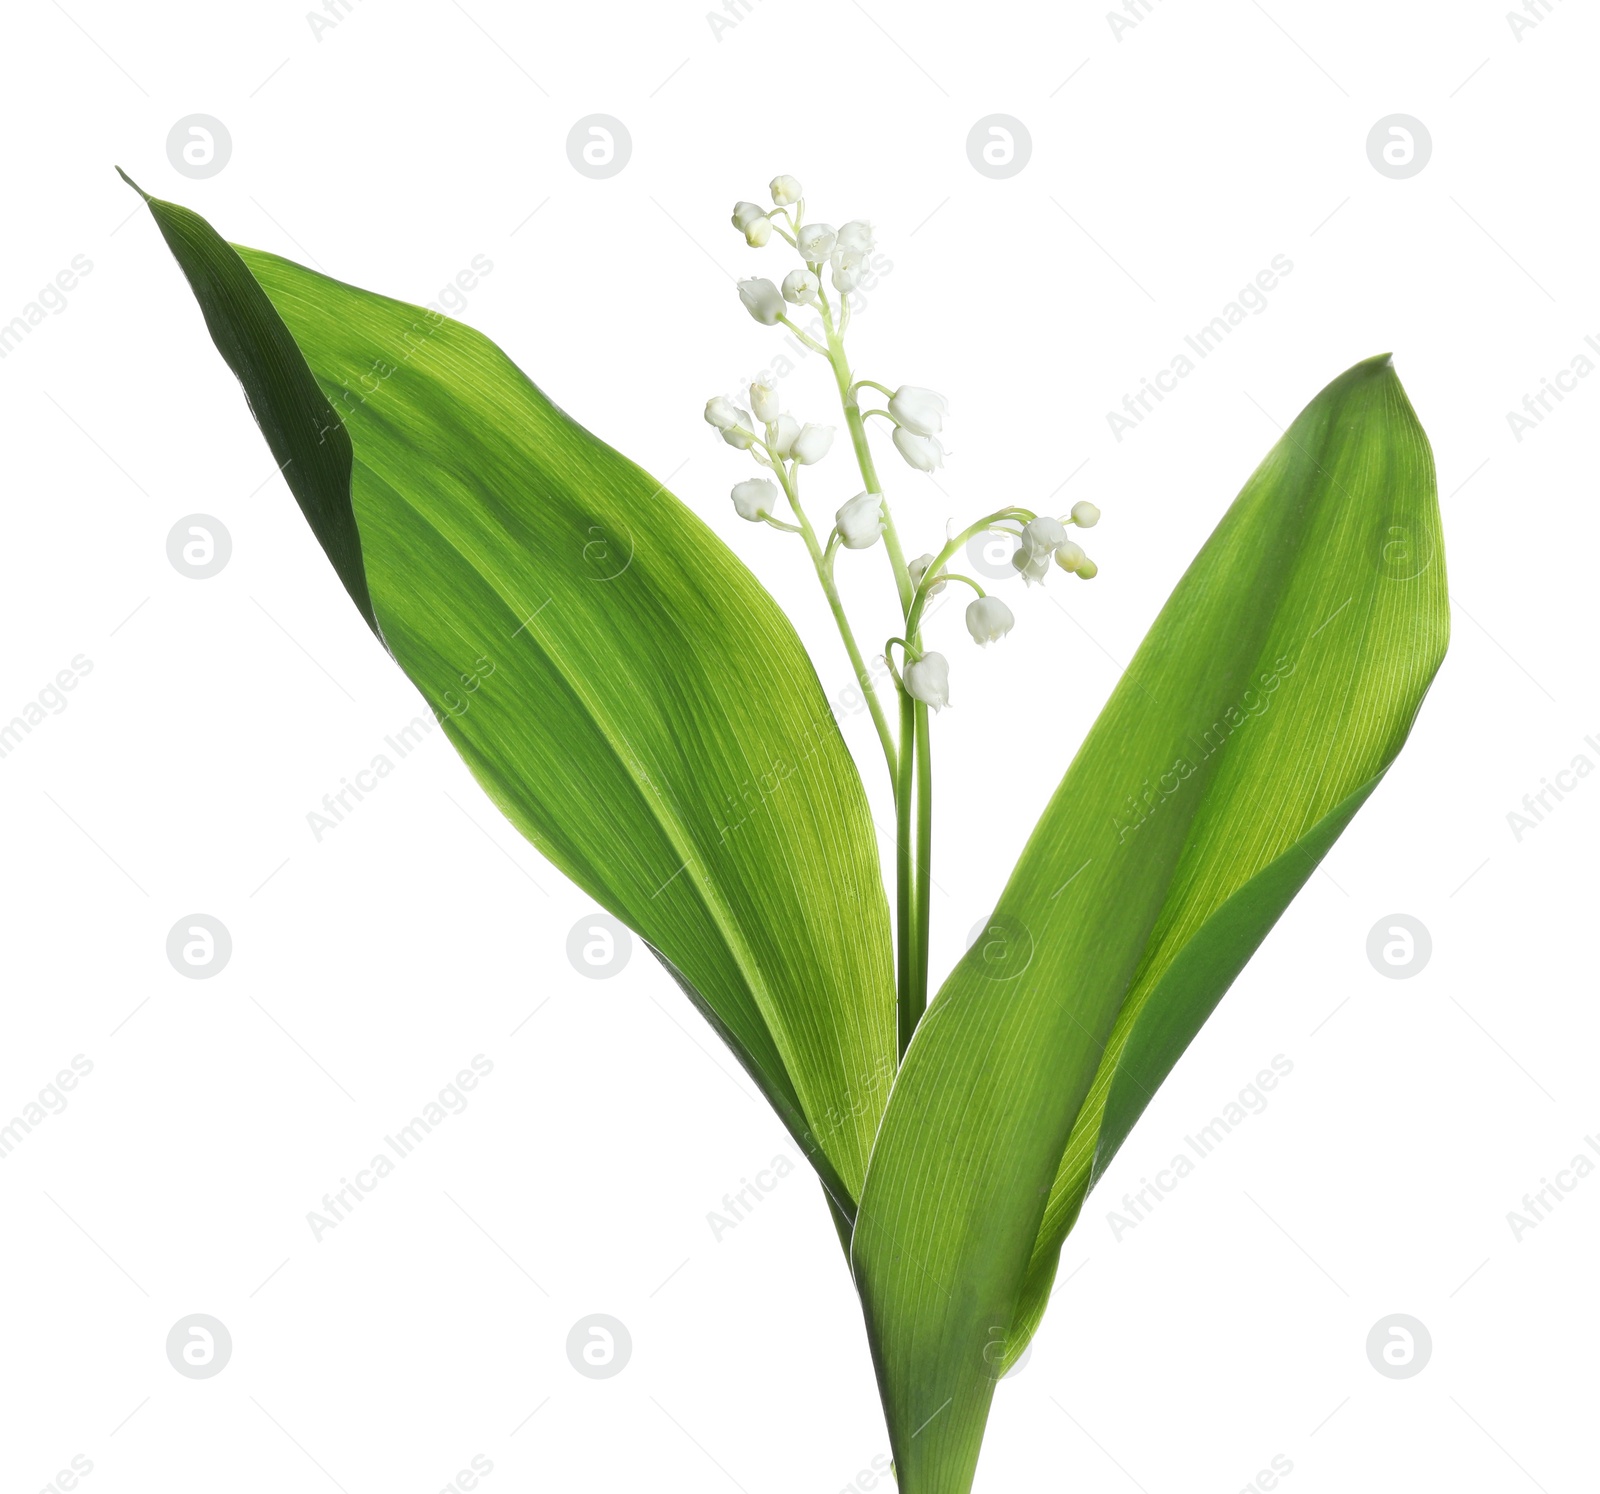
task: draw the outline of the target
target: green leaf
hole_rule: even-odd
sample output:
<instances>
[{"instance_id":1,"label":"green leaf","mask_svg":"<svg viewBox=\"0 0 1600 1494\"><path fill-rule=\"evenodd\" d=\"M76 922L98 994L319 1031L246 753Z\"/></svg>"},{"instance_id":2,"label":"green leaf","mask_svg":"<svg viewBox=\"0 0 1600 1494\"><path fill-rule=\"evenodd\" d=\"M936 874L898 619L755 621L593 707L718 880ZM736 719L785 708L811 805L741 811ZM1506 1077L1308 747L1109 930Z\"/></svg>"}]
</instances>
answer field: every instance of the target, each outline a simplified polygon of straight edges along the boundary
<instances>
[{"instance_id":1,"label":"green leaf","mask_svg":"<svg viewBox=\"0 0 1600 1494\"><path fill-rule=\"evenodd\" d=\"M514 825L581 888L645 939L753 1077L822 1177L836 1211L850 1219L895 1059L894 993L888 912L866 796L808 657L787 618L734 554L660 484L564 415L484 336L441 315L342 284L271 254L227 245L192 211L146 198L313 529L356 604L420 691L480 783Z\"/></svg>"},{"instance_id":2,"label":"green leaf","mask_svg":"<svg viewBox=\"0 0 1600 1494\"><path fill-rule=\"evenodd\" d=\"M864 1302L902 1494L967 1494L996 1378L1016 1356L1041 1314L1062 1241L1087 1191L1197 1029L1399 751L1447 645L1448 614L1433 462L1428 444L1387 356L1356 365L1314 398L1256 471L1173 593L1043 815L982 937L953 972L913 1039L879 1131L853 1239L853 1263Z\"/></svg>"}]
</instances>

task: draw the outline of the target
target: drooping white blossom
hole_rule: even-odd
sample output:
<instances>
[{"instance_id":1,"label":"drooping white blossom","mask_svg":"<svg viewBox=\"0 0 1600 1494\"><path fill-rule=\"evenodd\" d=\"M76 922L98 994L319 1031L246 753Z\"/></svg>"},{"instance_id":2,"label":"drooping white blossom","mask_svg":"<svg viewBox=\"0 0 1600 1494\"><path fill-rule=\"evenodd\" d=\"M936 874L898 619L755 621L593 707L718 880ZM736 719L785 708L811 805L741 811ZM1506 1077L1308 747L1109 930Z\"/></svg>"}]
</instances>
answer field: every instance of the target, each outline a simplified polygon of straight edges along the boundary
<instances>
[{"instance_id":1,"label":"drooping white blossom","mask_svg":"<svg viewBox=\"0 0 1600 1494\"><path fill-rule=\"evenodd\" d=\"M749 278L738 282L738 289L741 300L754 319L765 325L775 325L784 313L785 303L780 292L771 280L763 278Z\"/></svg>"},{"instance_id":2,"label":"drooping white blossom","mask_svg":"<svg viewBox=\"0 0 1600 1494\"><path fill-rule=\"evenodd\" d=\"M795 305L809 305L816 301L820 287L817 277L809 269L801 268L792 271L785 277L781 289L785 300Z\"/></svg>"},{"instance_id":3,"label":"drooping white blossom","mask_svg":"<svg viewBox=\"0 0 1600 1494\"><path fill-rule=\"evenodd\" d=\"M830 258L832 269L831 281L837 290L847 293L856 289L864 278L868 270L867 256L864 252L835 250Z\"/></svg>"},{"instance_id":4,"label":"drooping white blossom","mask_svg":"<svg viewBox=\"0 0 1600 1494\"><path fill-rule=\"evenodd\" d=\"M1009 607L997 597L987 595L973 600L966 609L965 620L969 633L980 646L985 646L1002 638L1013 628L1015 619Z\"/></svg>"},{"instance_id":5,"label":"drooping white blossom","mask_svg":"<svg viewBox=\"0 0 1600 1494\"><path fill-rule=\"evenodd\" d=\"M773 178L770 184L770 190L774 203L779 206L787 206L799 200L802 195L802 187L798 180L791 175L780 175Z\"/></svg>"},{"instance_id":6,"label":"drooping white blossom","mask_svg":"<svg viewBox=\"0 0 1600 1494\"><path fill-rule=\"evenodd\" d=\"M836 513L836 523L842 544L847 548L855 550L868 548L875 544L884 529L883 498L881 494L862 492L844 504Z\"/></svg>"},{"instance_id":7,"label":"drooping white blossom","mask_svg":"<svg viewBox=\"0 0 1600 1494\"><path fill-rule=\"evenodd\" d=\"M1057 520L1048 516L1038 516L1024 525L1021 536L1023 546L1027 548L1036 556L1042 555L1047 558L1068 542L1066 528Z\"/></svg>"},{"instance_id":8,"label":"drooping white blossom","mask_svg":"<svg viewBox=\"0 0 1600 1494\"><path fill-rule=\"evenodd\" d=\"M787 414L781 414L776 421L769 435L769 443L780 458L788 459L792 454L794 443L800 432L800 425L796 418Z\"/></svg>"},{"instance_id":9,"label":"drooping white blossom","mask_svg":"<svg viewBox=\"0 0 1600 1494\"><path fill-rule=\"evenodd\" d=\"M738 483L731 489L731 497L736 510L743 519L759 522L772 514L778 502L779 490L776 484L766 478L753 478Z\"/></svg>"},{"instance_id":10,"label":"drooping white blossom","mask_svg":"<svg viewBox=\"0 0 1600 1494\"><path fill-rule=\"evenodd\" d=\"M930 436L942 431L942 419L948 412L948 403L945 397L930 389L902 385L889 400L888 411L897 424L917 434Z\"/></svg>"},{"instance_id":11,"label":"drooping white blossom","mask_svg":"<svg viewBox=\"0 0 1600 1494\"><path fill-rule=\"evenodd\" d=\"M837 230L830 224L818 222L801 225L796 234L796 243L801 256L810 264L820 263L827 260L832 253L836 242Z\"/></svg>"},{"instance_id":12,"label":"drooping white blossom","mask_svg":"<svg viewBox=\"0 0 1600 1494\"><path fill-rule=\"evenodd\" d=\"M929 472L943 466L943 448L937 437L921 435L898 425L893 432L892 438L897 449L908 464L920 471Z\"/></svg>"},{"instance_id":13,"label":"drooping white blossom","mask_svg":"<svg viewBox=\"0 0 1600 1494\"><path fill-rule=\"evenodd\" d=\"M948 661L938 652L927 652L919 659L908 663L904 671L904 682L906 690L914 699L930 706L937 712L949 703L948 686Z\"/></svg>"},{"instance_id":14,"label":"drooping white blossom","mask_svg":"<svg viewBox=\"0 0 1600 1494\"><path fill-rule=\"evenodd\" d=\"M811 465L821 460L831 447L835 431L834 426L806 423L791 443L790 454L794 460L804 465Z\"/></svg>"},{"instance_id":15,"label":"drooping white blossom","mask_svg":"<svg viewBox=\"0 0 1600 1494\"><path fill-rule=\"evenodd\" d=\"M1049 553L1037 554L1025 544L1012 555L1011 563L1028 585L1042 584L1048 573L1050 558Z\"/></svg>"},{"instance_id":16,"label":"drooping white blossom","mask_svg":"<svg viewBox=\"0 0 1600 1494\"><path fill-rule=\"evenodd\" d=\"M767 211L759 205L752 202L741 200L735 204L731 220L735 228L741 233L747 233L751 224L758 219L764 219Z\"/></svg>"},{"instance_id":17,"label":"drooping white blossom","mask_svg":"<svg viewBox=\"0 0 1600 1494\"><path fill-rule=\"evenodd\" d=\"M852 220L841 227L838 231L834 247L839 250L851 252L870 253L875 246L871 223L866 220Z\"/></svg>"}]
</instances>

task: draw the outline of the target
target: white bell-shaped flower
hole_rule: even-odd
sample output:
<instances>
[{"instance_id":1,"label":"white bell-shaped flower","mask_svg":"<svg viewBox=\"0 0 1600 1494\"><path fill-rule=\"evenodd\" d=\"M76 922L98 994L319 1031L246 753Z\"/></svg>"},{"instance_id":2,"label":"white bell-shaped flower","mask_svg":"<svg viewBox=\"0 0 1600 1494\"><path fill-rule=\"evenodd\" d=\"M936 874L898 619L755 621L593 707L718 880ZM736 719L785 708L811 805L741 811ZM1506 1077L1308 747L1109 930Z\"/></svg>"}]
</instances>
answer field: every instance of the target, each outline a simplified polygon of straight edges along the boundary
<instances>
[{"instance_id":1,"label":"white bell-shaped flower","mask_svg":"<svg viewBox=\"0 0 1600 1494\"><path fill-rule=\"evenodd\" d=\"M833 251L838 231L830 224L818 222L801 225L796 234L796 245L803 258L809 263L820 263L827 260Z\"/></svg>"},{"instance_id":2,"label":"white bell-shaped flower","mask_svg":"<svg viewBox=\"0 0 1600 1494\"><path fill-rule=\"evenodd\" d=\"M892 438L897 449L908 464L920 471L929 472L943 466L943 448L937 437L921 435L898 425L893 431Z\"/></svg>"},{"instance_id":3,"label":"white bell-shaped flower","mask_svg":"<svg viewBox=\"0 0 1600 1494\"><path fill-rule=\"evenodd\" d=\"M1002 638L1013 628L1015 619L1009 607L997 597L986 595L971 602L966 609L965 620L970 634L980 646L985 646Z\"/></svg>"},{"instance_id":4,"label":"white bell-shaped flower","mask_svg":"<svg viewBox=\"0 0 1600 1494\"><path fill-rule=\"evenodd\" d=\"M830 258L832 269L832 283L841 293L856 290L868 271L867 257L864 252L835 250Z\"/></svg>"},{"instance_id":5,"label":"white bell-shaped flower","mask_svg":"<svg viewBox=\"0 0 1600 1494\"><path fill-rule=\"evenodd\" d=\"M1065 527L1053 517L1039 516L1024 525L1021 535L1022 544L1036 555L1043 555L1046 559L1068 541Z\"/></svg>"},{"instance_id":6,"label":"white bell-shaped flower","mask_svg":"<svg viewBox=\"0 0 1600 1494\"><path fill-rule=\"evenodd\" d=\"M811 465L821 460L831 447L835 431L834 426L806 423L791 443L790 454L794 460L804 465Z\"/></svg>"},{"instance_id":7,"label":"white bell-shaped flower","mask_svg":"<svg viewBox=\"0 0 1600 1494\"><path fill-rule=\"evenodd\" d=\"M936 711L949 704L948 685L948 661L938 652L927 652L920 659L907 663L903 677L906 690L914 699L932 707Z\"/></svg>"},{"instance_id":8,"label":"white bell-shaped flower","mask_svg":"<svg viewBox=\"0 0 1600 1494\"><path fill-rule=\"evenodd\" d=\"M742 233L748 233L750 225L758 219L765 219L767 210L755 203L742 200L736 203L731 220L735 228Z\"/></svg>"},{"instance_id":9,"label":"white bell-shaped flower","mask_svg":"<svg viewBox=\"0 0 1600 1494\"><path fill-rule=\"evenodd\" d=\"M1028 547L1024 545L1013 554L1011 563L1028 585L1042 584L1048 573L1050 562L1050 553L1037 554Z\"/></svg>"},{"instance_id":10,"label":"white bell-shaped flower","mask_svg":"<svg viewBox=\"0 0 1600 1494\"><path fill-rule=\"evenodd\" d=\"M765 425L776 421L779 414L779 403L776 391L769 385L757 382L748 387L752 411L757 421Z\"/></svg>"},{"instance_id":11,"label":"white bell-shaped flower","mask_svg":"<svg viewBox=\"0 0 1600 1494\"><path fill-rule=\"evenodd\" d=\"M779 488L770 479L754 478L737 483L731 490L731 497L736 510L743 519L759 522L772 514L779 498Z\"/></svg>"},{"instance_id":12,"label":"white bell-shaped flower","mask_svg":"<svg viewBox=\"0 0 1600 1494\"><path fill-rule=\"evenodd\" d=\"M942 419L948 412L948 403L945 397L929 389L902 385L889 400L888 411L897 424L917 434L930 436L942 431Z\"/></svg>"},{"instance_id":13,"label":"white bell-shaped flower","mask_svg":"<svg viewBox=\"0 0 1600 1494\"><path fill-rule=\"evenodd\" d=\"M820 287L817 276L805 267L791 271L785 278L781 288L785 300L795 305L809 305L816 301Z\"/></svg>"},{"instance_id":14,"label":"white bell-shaped flower","mask_svg":"<svg viewBox=\"0 0 1600 1494\"><path fill-rule=\"evenodd\" d=\"M881 494L862 492L843 505L836 513L836 522L842 545L853 550L868 548L875 544L884 529L883 498Z\"/></svg>"},{"instance_id":15,"label":"white bell-shaped flower","mask_svg":"<svg viewBox=\"0 0 1600 1494\"><path fill-rule=\"evenodd\" d=\"M773 178L770 184L770 191L774 203L779 206L787 206L799 200L802 195L802 187L798 180L791 175L780 175Z\"/></svg>"},{"instance_id":16,"label":"white bell-shaped flower","mask_svg":"<svg viewBox=\"0 0 1600 1494\"><path fill-rule=\"evenodd\" d=\"M720 430L725 430L741 422L744 413L727 397L718 395L708 400L705 408L704 417L707 422Z\"/></svg>"},{"instance_id":17,"label":"white bell-shaped flower","mask_svg":"<svg viewBox=\"0 0 1600 1494\"><path fill-rule=\"evenodd\" d=\"M1088 559L1084 551L1076 542L1068 540L1059 546L1055 553L1056 563L1065 571L1071 573L1078 572Z\"/></svg>"},{"instance_id":18,"label":"white bell-shaped flower","mask_svg":"<svg viewBox=\"0 0 1600 1494\"><path fill-rule=\"evenodd\" d=\"M865 220L852 220L841 227L838 231L834 246L839 250L869 254L875 246L871 222Z\"/></svg>"},{"instance_id":19,"label":"white bell-shaped flower","mask_svg":"<svg viewBox=\"0 0 1600 1494\"><path fill-rule=\"evenodd\" d=\"M785 303L779 290L771 280L763 278L750 278L738 282L738 289L741 300L754 319L765 325L775 325L784 313Z\"/></svg>"},{"instance_id":20,"label":"white bell-shaped flower","mask_svg":"<svg viewBox=\"0 0 1600 1494\"><path fill-rule=\"evenodd\" d=\"M1072 522L1077 526L1085 528L1094 527L1100 517L1100 510L1092 502L1082 501L1073 506L1071 513Z\"/></svg>"},{"instance_id":21,"label":"white bell-shaped flower","mask_svg":"<svg viewBox=\"0 0 1600 1494\"><path fill-rule=\"evenodd\" d=\"M787 459L792 456L794 443L800 432L800 425L796 418L787 414L780 414L769 433L768 441L775 453L781 458Z\"/></svg>"},{"instance_id":22,"label":"white bell-shaped flower","mask_svg":"<svg viewBox=\"0 0 1600 1494\"><path fill-rule=\"evenodd\" d=\"M930 551L908 562L907 569L914 588L920 586L929 567L933 564L935 557ZM927 588L926 595L930 597L937 595L945 590L948 583L942 579L936 578Z\"/></svg>"},{"instance_id":23,"label":"white bell-shaped flower","mask_svg":"<svg viewBox=\"0 0 1600 1494\"><path fill-rule=\"evenodd\" d=\"M770 241L773 229L770 219L764 216L751 221L744 231L747 244L752 247L763 247Z\"/></svg>"}]
</instances>

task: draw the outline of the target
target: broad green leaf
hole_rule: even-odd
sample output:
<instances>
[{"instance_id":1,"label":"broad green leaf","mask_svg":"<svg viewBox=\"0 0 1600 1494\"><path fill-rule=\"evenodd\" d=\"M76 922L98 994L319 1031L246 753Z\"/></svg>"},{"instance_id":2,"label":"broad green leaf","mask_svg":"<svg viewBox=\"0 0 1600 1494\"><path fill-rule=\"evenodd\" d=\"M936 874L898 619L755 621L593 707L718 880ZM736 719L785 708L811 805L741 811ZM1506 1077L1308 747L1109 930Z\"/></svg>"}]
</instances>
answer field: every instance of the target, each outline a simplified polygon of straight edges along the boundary
<instances>
[{"instance_id":1,"label":"broad green leaf","mask_svg":"<svg viewBox=\"0 0 1600 1494\"><path fill-rule=\"evenodd\" d=\"M887 904L865 794L805 650L778 606L726 547L655 480L565 416L483 335L437 314L340 283L268 253L229 246L188 209L146 198L299 501L351 596L433 710L475 776L514 825L579 886L646 940L763 1090L822 1177L836 1210L851 1218L895 1059L894 994Z\"/></svg>"},{"instance_id":2,"label":"broad green leaf","mask_svg":"<svg viewBox=\"0 0 1600 1494\"><path fill-rule=\"evenodd\" d=\"M1399 751L1444 652L1449 625L1432 453L1387 356L1354 366L1314 398L1256 471L1171 596L1030 838L983 937L954 970L917 1032L889 1101L869 1168L852 1246L903 1494L967 1494L995 1381L1038 1323L1063 1238L1088 1188L1217 1001Z\"/></svg>"}]
</instances>

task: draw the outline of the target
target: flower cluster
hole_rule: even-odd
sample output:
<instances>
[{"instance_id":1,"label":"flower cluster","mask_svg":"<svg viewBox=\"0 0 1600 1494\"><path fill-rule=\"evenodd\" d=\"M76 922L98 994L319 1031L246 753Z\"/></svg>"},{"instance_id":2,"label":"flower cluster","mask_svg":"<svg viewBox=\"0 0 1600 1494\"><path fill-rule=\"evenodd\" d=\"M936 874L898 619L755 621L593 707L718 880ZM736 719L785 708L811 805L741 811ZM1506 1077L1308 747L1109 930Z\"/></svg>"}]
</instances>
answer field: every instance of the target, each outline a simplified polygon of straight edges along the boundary
<instances>
[{"instance_id":1,"label":"flower cluster","mask_svg":"<svg viewBox=\"0 0 1600 1494\"><path fill-rule=\"evenodd\" d=\"M926 602L956 580L978 593L965 612L968 632L981 647L1005 638L1016 622L1010 608L971 578L945 569L963 543L984 531L1011 534L1019 541L1012 563L1029 586L1043 582L1052 563L1085 581L1098 574L1096 565L1068 532L1069 525L1086 530L1098 521L1099 509L1081 501L1066 515L1050 518L1013 505L998 510L949 540L942 550L905 561L867 439L868 421L875 416L888 422L895 451L914 469L929 473L943 466L945 451L940 439L950 407L944 396L925 387L852 378L843 343L854 293L868 273L875 243L872 225L862 218L836 226L806 218L802 187L794 177L781 174L770 183L772 207L741 200L733 209L732 224L752 248L765 248L776 235L792 246L802 262L778 281L757 276L738 281L739 298L758 324L783 327L828 360L838 382L846 425L865 486L836 510L832 532L820 542L800 502L800 469L820 462L832 448L835 426L803 422L782 409L775 389L759 381L748 387L748 410L723 395L708 400L704 417L730 446L747 451L770 475L741 481L730 492L736 512L744 519L803 535L872 709L893 771L899 752L872 689L834 583L833 569L838 550L867 550L884 540L895 575L907 636L890 640L884 651L898 688L910 699L937 710L948 704L948 662L920 645L920 627ZM790 317L792 309L814 308L809 332ZM885 408L862 408L865 390L885 396ZM904 669L895 669L891 652L898 644ZM795 523L778 516L782 496ZM825 281L839 298L835 308Z\"/></svg>"}]
</instances>

